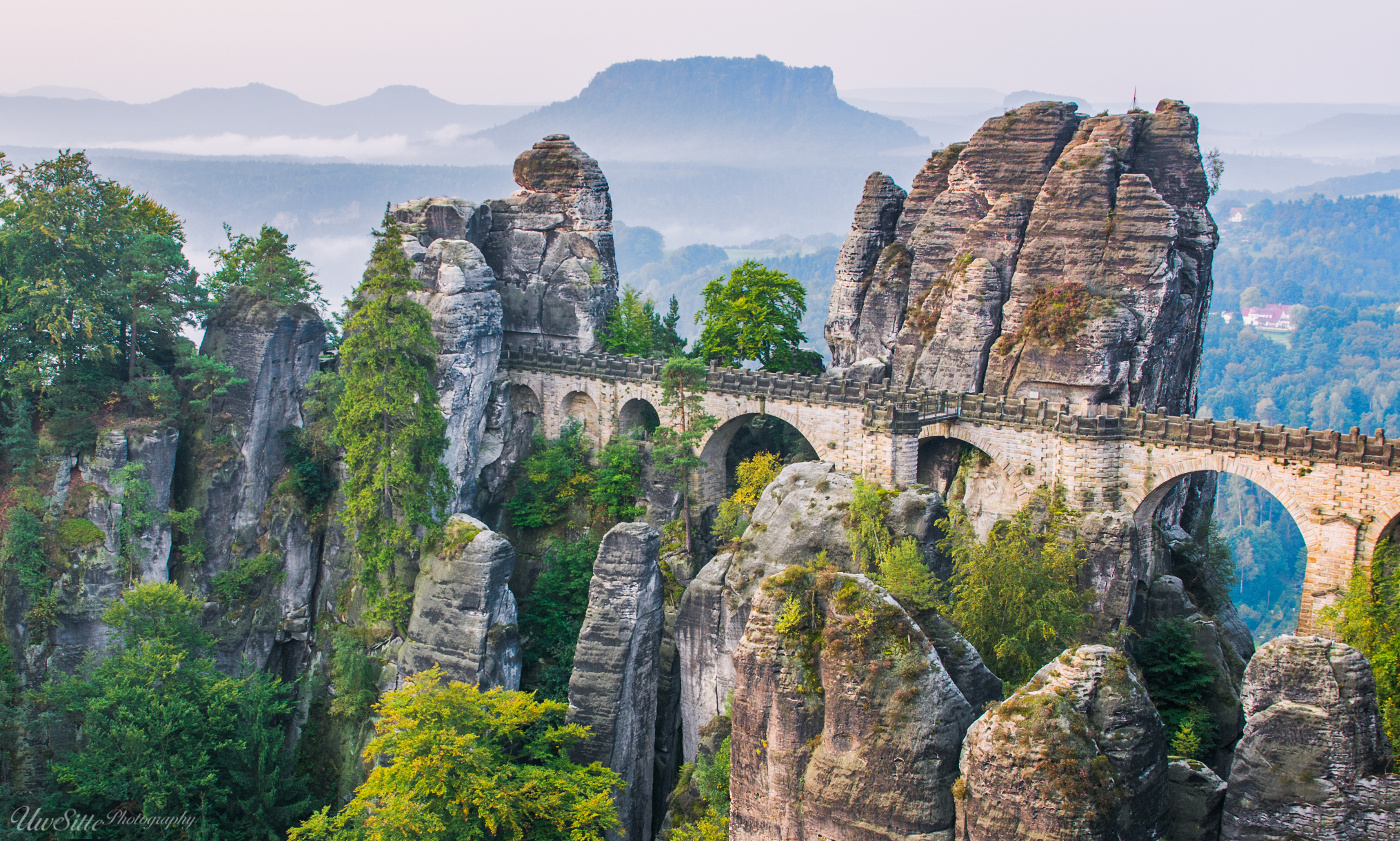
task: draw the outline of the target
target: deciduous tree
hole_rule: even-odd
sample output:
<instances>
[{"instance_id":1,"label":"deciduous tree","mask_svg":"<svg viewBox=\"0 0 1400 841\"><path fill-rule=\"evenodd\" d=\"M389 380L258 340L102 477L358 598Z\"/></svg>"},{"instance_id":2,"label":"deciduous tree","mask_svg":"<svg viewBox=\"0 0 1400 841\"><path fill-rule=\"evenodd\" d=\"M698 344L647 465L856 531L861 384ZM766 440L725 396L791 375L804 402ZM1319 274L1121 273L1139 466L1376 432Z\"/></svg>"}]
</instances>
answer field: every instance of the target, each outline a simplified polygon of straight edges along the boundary
<instances>
[{"instance_id":1,"label":"deciduous tree","mask_svg":"<svg viewBox=\"0 0 1400 841\"><path fill-rule=\"evenodd\" d=\"M750 260L733 269L727 281L722 277L711 281L703 290L704 305L695 320L704 326L695 347L696 356L711 362L732 366L755 360L767 370L812 373L821 372L820 355L800 348L806 337L799 328L806 309L804 286L794 278Z\"/></svg>"},{"instance_id":2,"label":"deciduous tree","mask_svg":"<svg viewBox=\"0 0 1400 841\"><path fill-rule=\"evenodd\" d=\"M289 841L453 841L464 839L518 841L599 841L619 823L610 793L622 784L619 775L597 763L582 767L569 761L567 748L587 737L586 728L565 722L567 703L535 700L531 694L494 689L482 693L476 686L456 681L443 685L441 669L435 668L414 676L404 688L388 693L377 707L376 735L363 754L373 768L350 802L332 815L329 806L289 833Z\"/></svg>"}]
</instances>

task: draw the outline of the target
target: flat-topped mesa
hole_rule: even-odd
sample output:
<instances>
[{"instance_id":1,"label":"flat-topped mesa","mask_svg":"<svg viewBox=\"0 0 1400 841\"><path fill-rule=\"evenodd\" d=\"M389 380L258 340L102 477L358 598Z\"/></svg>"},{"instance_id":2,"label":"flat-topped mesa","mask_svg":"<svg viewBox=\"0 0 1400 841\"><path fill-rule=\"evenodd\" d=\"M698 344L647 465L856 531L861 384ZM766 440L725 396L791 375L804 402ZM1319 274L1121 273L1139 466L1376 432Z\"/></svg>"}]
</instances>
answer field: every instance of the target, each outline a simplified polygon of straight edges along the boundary
<instances>
[{"instance_id":1,"label":"flat-topped mesa","mask_svg":"<svg viewBox=\"0 0 1400 841\"><path fill-rule=\"evenodd\" d=\"M1210 193L1198 146L1196 119L1180 101L1162 100L1155 111L1084 117L1073 103L1035 102L989 120L968 142L935 152L905 195L886 175L871 175L838 264L826 334L837 370L872 357L886 364L894 386L1044 398L1071 403L1134 405L1171 414L1192 413L1204 320L1211 290L1211 256L1219 238L1205 205Z\"/></svg>"}]
</instances>

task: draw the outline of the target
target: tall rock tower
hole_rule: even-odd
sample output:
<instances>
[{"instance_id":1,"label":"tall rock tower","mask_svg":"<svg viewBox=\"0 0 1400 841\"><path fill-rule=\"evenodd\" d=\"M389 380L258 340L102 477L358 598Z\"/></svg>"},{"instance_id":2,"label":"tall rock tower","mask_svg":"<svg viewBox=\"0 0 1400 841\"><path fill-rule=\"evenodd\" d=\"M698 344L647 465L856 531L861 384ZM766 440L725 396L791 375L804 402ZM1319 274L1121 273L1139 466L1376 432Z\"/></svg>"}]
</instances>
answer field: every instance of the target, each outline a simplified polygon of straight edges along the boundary
<instances>
[{"instance_id":1,"label":"tall rock tower","mask_svg":"<svg viewBox=\"0 0 1400 841\"><path fill-rule=\"evenodd\" d=\"M879 172L870 177L838 263L826 333L836 369L878 359L896 385L1042 398L1074 403L1111 403L1173 413L1194 412L1200 347L1211 287L1211 256L1219 238L1206 206L1209 193L1197 141L1197 120L1181 102L1164 99L1155 110L1084 118L1073 103L1034 102L987 121L971 140L936 152L916 177L908 194Z\"/></svg>"}]
</instances>

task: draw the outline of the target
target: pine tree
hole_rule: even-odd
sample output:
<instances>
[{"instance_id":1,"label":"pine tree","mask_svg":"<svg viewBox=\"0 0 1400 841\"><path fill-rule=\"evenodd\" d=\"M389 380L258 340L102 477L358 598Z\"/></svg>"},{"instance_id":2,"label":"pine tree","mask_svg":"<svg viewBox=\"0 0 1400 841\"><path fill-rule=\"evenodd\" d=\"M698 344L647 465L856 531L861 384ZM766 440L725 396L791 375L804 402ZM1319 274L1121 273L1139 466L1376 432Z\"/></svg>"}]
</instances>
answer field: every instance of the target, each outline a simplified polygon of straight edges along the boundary
<instances>
[{"instance_id":1,"label":"pine tree","mask_svg":"<svg viewBox=\"0 0 1400 841\"><path fill-rule=\"evenodd\" d=\"M706 379L706 367L701 360L675 357L667 362L662 371L661 380L663 392L662 403L670 412L676 427L662 427L657 430L654 455L661 468L679 479L682 488L683 512L687 555L692 552L690 478L694 471L706 464L694 451L705 433L715 428L717 419L703 410L703 395Z\"/></svg>"},{"instance_id":2,"label":"pine tree","mask_svg":"<svg viewBox=\"0 0 1400 841\"><path fill-rule=\"evenodd\" d=\"M343 445L349 476L343 521L354 534L356 556L361 566L360 580L370 601L372 617L390 620L398 629L406 619L409 597L398 582L400 560L417 552L425 539L440 532L448 497L448 475L440 459L446 446L445 427L434 385L438 344L432 333L430 313L408 296L421 287L411 278L411 265L401 252L401 230L387 211L364 277L351 307L340 352L344 391L336 411L336 439Z\"/></svg>"}]
</instances>

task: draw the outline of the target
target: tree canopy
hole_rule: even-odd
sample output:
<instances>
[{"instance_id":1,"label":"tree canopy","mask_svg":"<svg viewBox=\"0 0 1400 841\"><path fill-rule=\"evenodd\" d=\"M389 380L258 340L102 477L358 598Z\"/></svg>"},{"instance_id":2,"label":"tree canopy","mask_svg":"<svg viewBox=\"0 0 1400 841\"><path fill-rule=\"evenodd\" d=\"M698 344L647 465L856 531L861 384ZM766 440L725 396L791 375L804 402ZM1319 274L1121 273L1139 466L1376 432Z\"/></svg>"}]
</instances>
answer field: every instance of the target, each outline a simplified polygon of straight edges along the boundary
<instances>
[{"instance_id":1,"label":"tree canopy","mask_svg":"<svg viewBox=\"0 0 1400 841\"><path fill-rule=\"evenodd\" d=\"M686 342L676 332L679 321L679 302L673 294L670 299L668 312L664 319L656 312L654 301L649 297L644 297L632 286L624 286L618 302L609 314L602 333L603 346L607 351L623 355L665 358L682 353Z\"/></svg>"},{"instance_id":2,"label":"tree canopy","mask_svg":"<svg viewBox=\"0 0 1400 841\"><path fill-rule=\"evenodd\" d=\"M51 432L65 446L89 446L95 409L125 398L139 411L154 390L169 387L167 372L176 361L179 330L196 323L208 305L204 289L183 255L184 234L177 216L148 197L95 174L83 153L61 152L56 158L14 170L0 161L0 172L7 176L0 202L0 381L4 392L7 427L21 438L35 411L59 421ZM164 384L131 385L135 380L164 377Z\"/></svg>"},{"instance_id":3,"label":"tree canopy","mask_svg":"<svg viewBox=\"0 0 1400 841\"><path fill-rule=\"evenodd\" d=\"M978 538L969 515L959 503L950 506L948 517L939 523L946 536L939 546L952 557L953 573L946 614L980 653L989 668L1010 685L1020 685L1058 653L1075 642L1089 620L1087 610L1095 593L1079 591L1078 576L1086 556L1082 539L1075 535L1076 517L1066 504L1063 487L1039 489L1034 499L1009 519L994 523L985 541Z\"/></svg>"},{"instance_id":4,"label":"tree canopy","mask_svg":"<svg viewBox=\"0 0 1400 841\"><path fill-rule=\"evenodd\" d=\"M405 687L386 694L377 707L376 735L363 753L373 769L352 800L333 815L326 808L289 833L289 841L452 841L467 839L518 841L599 841L619 823L610 793L623 784L619 775L597 763L582 767L569 761L568 748L588 736L585 727L565 723L567 703L535 700L531 694L494 689L482 693L476 686L456 681L443 685L440 668L415 675Z\"/></svg>"},{"instance_id":5,"label":"tree canopy","mask_svg":"<svg viewBox=\"0 0 1400 841\"><path fill-rule=\"evenodd\" d=\"M731 366L754 360L767 370L803 373L821 373L821 354L799 347L807 339L799 327L806 310L806 292L801 282L781 272L772 270L750 259L734 269L727 280L719 277L707 284L702 293L704 303L695 320L704 326L694 349L695 355L708 361Z\"/></svg>"},{"instance_id":6,"label":"tree canopy","mask_svg":"<svg viewBox=\"0 0 1400 841\"><path fill-rule=\"evenodd\" d=\"M45 686L39 701L77 727L76 746L56 757L50 769L59 788L56 806L104 816L119 808L135 814L189 816L196 821L190 836L272 841L311 810L305 778L293 773L284 751L283 721L295 708L287 687L266 671L254 670L242 678L220 674L210 656L211 639L198 628L202 602L170 583L146 583L129 590L102 617L116 631L115 650L74 676L56 679ZM118 838L144 838L150 828L137 823L110 827Z\"/></svg>"},{"instance_id":7,"label":"tree canopy","mask_svg":"<svg viewBox=\"0 0 1400 841\"><path fill-rule=\"evenodd\" d=\"M290 243L287 235L274 227L263 225L256 238L243 234L234 234L230 226L225 223L224 230L228 243L227 247L209 252L216 262L216 271L206 280L212 298L220 301L232 287L239 286L249 289L257 299L286 303L311 303L325 306L321 288L316 282L309 262L292 256L296 246Z\"/></svg>"}]
</instances>

